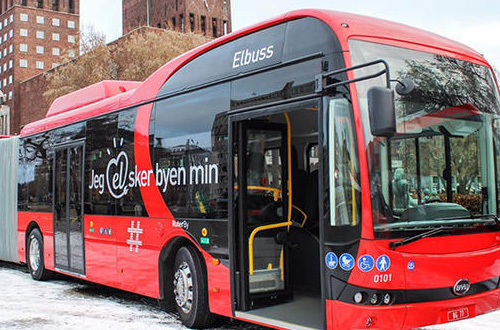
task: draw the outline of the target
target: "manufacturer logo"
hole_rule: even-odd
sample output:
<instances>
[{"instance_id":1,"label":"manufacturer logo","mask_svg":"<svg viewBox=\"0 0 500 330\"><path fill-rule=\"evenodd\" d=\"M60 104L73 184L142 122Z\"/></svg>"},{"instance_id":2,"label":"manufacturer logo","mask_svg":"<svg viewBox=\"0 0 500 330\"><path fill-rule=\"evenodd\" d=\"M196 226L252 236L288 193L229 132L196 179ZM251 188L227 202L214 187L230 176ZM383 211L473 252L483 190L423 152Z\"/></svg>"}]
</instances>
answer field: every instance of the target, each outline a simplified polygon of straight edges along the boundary
<instances>
[{"instance_id":1,"label":"manufacturer logo","mask_svg":"<svg viewBox=\"0 0 500 330\"><path fill-rule=\"evenodd\" d=\"M469 292L471 285L468 279L460 279L460 280L456 282L453 288L453 293L457 296L462 296Z\"/></svg>"}]
</instances>

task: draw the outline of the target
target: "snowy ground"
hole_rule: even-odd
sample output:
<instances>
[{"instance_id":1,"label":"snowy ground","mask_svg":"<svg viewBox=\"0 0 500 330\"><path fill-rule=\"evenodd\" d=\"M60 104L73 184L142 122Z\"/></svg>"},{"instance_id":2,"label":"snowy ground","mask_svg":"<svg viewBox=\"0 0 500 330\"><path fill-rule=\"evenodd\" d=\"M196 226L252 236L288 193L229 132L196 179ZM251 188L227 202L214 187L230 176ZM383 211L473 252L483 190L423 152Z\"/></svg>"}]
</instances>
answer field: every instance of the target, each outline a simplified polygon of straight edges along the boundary
<instances>
[{"instance_id":1,"label":"snowy ground","mask_svg":"<svg viewBox=\"0 0 500 330\"><path fill-rule=\"evenodd\" d=\"M78 329L103 329L130 330L143 329L182 330L186 329L174 315L162 311L158 306L155 300L84 282L61 276L52 281L42 282L33 281L24 268L0 262L0 329L63 329L67 330ZM468 320L442 325L424 328L428 330L486 330L497 329L500 322L500 311ZM238 322L222 321L218 329L266 329L261 327Z\"/></svg>"},{"instance_id":2,"label":"snowy ground","mask_svg":"<svg viewBox=\"0 0 500 330\"><path fill-rule=\"evenodd\" d=\"M176 316L160 309L156 300L58 275L54 280L42 282L33 281L25 267L8 264L0 262L0 329L22 329L51 330L56 329L73 330L80 329L91 330L95 329L130 330L144 329L159 330L186 330ZM222 320L219 329L247 329L247 324L240 322L233 322ZM264 329L266 328L252 326L252 329Z\"/></svg>"}]
</instances>

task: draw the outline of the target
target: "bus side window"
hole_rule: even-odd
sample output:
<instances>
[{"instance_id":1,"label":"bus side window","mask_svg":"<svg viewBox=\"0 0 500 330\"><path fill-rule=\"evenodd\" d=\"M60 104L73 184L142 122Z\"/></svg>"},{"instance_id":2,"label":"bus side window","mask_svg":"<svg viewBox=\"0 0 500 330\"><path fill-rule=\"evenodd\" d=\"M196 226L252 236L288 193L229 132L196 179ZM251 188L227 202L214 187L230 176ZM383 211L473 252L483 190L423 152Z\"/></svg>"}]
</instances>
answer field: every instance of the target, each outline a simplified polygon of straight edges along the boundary
<instances>
[{"instance_id":1,"label":"bus side window","mask_svg":"<svg viewBox=\"0 0 500 330\"><path fill-rule=\"evenodd\" d=\"M163 177L155 178L164 183L161 188L162 196L175 218L193 218L224 219L228 217L227 207L227 152L228 132L227 127L228 117L226 112L229 107L229 84L224 84L165 99L155 103L154 136L152 155L154 159L154 167L162 170L154 173L164 173ZM162 179L168 175L168 181Z\"/></svg>"},{"instance_id":2,"label":"bus side window","mask_svg":"<svg viewBox=\"0 0 500 330\"><path fill-rule=\"evenodd\" d=\"M49 134L45 133L25 139L24 143L25 147L23 168L24 176L21 181L24 185L21 189L25 189L26 197L26 208L33 211L50 213L52 210L52 156L48 151L48 147L50 138Z\"/></svg>"}]
</instances>

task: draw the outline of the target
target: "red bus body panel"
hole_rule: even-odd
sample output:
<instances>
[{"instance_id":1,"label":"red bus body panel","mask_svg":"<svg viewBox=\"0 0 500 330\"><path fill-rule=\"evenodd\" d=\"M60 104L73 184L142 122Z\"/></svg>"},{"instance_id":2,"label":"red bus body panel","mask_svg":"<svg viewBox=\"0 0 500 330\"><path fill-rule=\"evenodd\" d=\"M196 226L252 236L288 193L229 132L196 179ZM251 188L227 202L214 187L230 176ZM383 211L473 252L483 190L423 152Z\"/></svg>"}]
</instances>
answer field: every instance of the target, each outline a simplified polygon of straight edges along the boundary
<instances>
[{"instance_id":1,"label":"red bus body panel","mask_svg":"<svg viewBox=\"0 0 500 330\"><path fill-rule=\"evenodd\" d=\"M495 291L477 295L449 300L414 304L390 306L378 306L370 307L353 305L338 301L327 300L326 304L327 318L327 329L389 329L393 330L402 329L414 329L426 325L446 323L451 322L455 314L453 313L459 313L455 320L460 320L480 315L500 308L500 288Z\"/></svg>"},{"instance_id":2,"label":"red bus body panel","mask_svg":"<svg viewBox=\"0 0 500 330\"><path fill-rule=\"evenodd\" d=\"M19 212L18 213L18 257L20 262L25 263L26 261L26 239L27 231L31 223L32 224L36 224L41 230L44 240L44 256L45 266L49 269L54 269L53 227L52 223L53 219L52 213Z\"/></svg>"}]
</instances>

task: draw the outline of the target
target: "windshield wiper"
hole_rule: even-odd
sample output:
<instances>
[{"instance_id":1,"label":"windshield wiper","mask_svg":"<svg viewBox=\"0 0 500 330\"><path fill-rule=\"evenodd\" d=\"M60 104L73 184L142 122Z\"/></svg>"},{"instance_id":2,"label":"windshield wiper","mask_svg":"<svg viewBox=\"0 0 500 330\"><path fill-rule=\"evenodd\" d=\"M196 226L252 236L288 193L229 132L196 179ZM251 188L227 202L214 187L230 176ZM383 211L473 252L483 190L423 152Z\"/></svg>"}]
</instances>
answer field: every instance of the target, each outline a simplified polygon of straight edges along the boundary
<instances>
[{"instance_id":1,"label":"windshield wiper","mask_svg":"<svg viewBox=\"0 0 500 330\"><path fill-rule=\"evenodd\" d=\"M389 244L389 248L394 250L398 247L412 243L421 239L435 235L442 232L453 230L453 228L447 227L438 227L423 233L413 236L407 238L401 241L394 242L390 242Z\"/></svg>"},{"instance_id":2,"label":"windshield wiper","mask_svg":"<svg viewBox=\"0 0 500 330\"><path fill-rule=\"evenodd\" d=\"M461 227L465 228L466 226L470 228L477 226L478 223L482 223L485 220L494 220L495 224L500 228L500 219L497 215L493 214L485 214L483 215L471 215L467 216L451 217L437 218L432 221L436 221L436 220L449 222L450 225L457 228ZM463 219L463 222L459 221Z\"/></svg>"},{"instance_id":3,"label":"windshield wiper","mask_svg":"<svg viewBox=\"0 0 500 330\"><path fill-rule=\"evenodd\" d=\"M496 226L500 228L500 220L497 215L493 214L486 214L484 215L477 215L472 217L472 219L490 218L492 218L494 221L496 225Z\"/></svg>"}]
</instances>

